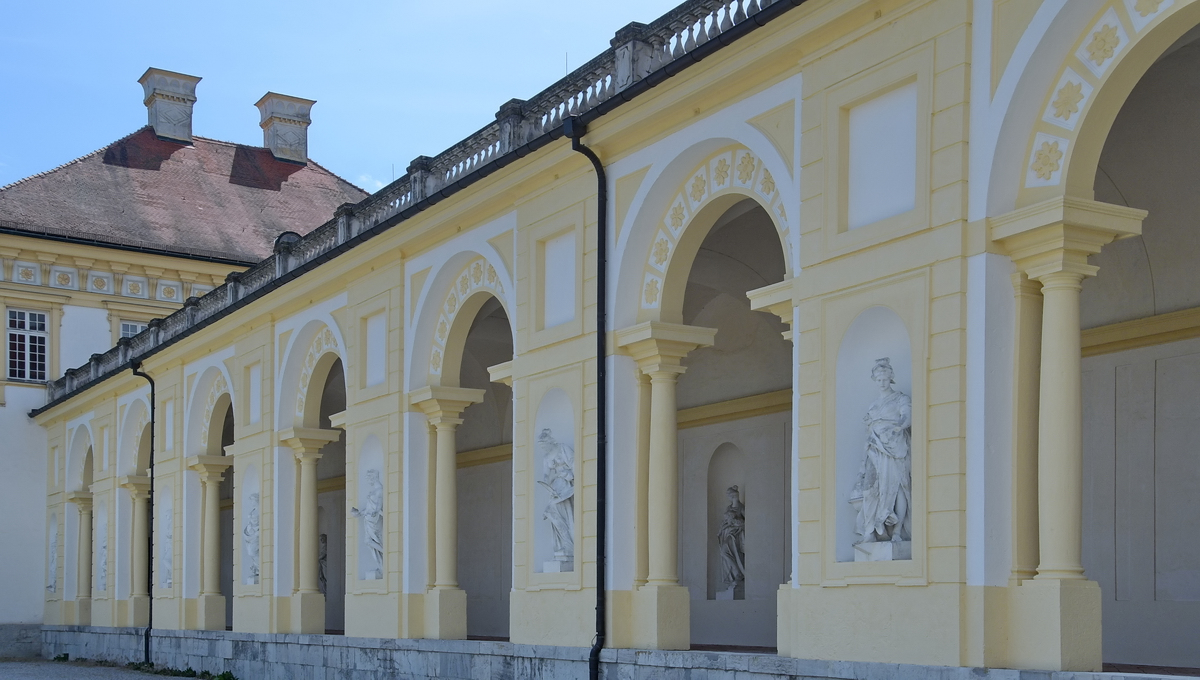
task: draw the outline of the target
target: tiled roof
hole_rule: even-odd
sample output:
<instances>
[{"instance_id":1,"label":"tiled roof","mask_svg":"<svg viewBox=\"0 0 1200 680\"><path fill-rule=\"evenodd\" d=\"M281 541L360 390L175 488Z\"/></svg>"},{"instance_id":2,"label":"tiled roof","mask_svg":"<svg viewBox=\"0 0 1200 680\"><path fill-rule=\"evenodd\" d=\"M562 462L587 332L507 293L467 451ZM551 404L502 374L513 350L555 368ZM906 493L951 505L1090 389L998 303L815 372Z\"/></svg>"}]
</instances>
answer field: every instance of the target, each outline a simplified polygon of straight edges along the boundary
<instances>
[{"instance_id":1,"label":"tiled roof","mask_svg":"<svg viewBox=\"0 0 1200 680\"><path fill-rule=\"evenodd\" d=\"M252 263L271 255L274 238L285 230L305 234L332 218L338 205L359 202L368 194L310 160L306 166L275 159L268 149L195 137L192 146L157 138L148 126L106 147L54 169L0 188L0 228L89 242Z\"/></svg>"}]
</instances>

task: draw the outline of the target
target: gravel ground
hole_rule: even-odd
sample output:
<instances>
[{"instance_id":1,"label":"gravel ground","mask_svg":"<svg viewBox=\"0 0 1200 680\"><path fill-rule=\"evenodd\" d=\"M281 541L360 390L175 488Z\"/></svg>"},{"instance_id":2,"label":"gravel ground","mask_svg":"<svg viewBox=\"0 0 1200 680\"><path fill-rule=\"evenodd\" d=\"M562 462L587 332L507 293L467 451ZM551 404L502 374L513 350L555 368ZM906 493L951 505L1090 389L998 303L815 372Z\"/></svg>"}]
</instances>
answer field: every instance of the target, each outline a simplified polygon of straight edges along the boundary
<instances>
[{"instance_id":1,"label":"gravel ground","mask_svg":"<svg viewBox=\"0 0 1200 680\"><path fill-rule=\"evenodd\" d=\"M102 666L80 663L40 661L0 661L0 680L148 680L154 676L120 667Z\"/></svg>"}]
</instances>

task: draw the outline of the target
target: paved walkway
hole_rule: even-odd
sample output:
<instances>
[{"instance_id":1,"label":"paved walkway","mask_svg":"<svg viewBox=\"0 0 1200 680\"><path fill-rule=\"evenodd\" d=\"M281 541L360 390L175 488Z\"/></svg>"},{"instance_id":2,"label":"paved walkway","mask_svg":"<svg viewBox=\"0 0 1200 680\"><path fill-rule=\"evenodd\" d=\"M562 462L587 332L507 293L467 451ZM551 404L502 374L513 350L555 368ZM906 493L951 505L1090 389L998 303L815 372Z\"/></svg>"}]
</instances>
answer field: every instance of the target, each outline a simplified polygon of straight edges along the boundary
<instances>
[{"instance_id":1,"label":"paved walkway","mask_svg":"<svg viewBox=\"0 0 1200 680\"><path fill-rule=\"evenodd\" d=\"M40 661L0 661L0 680L148 680L154 676L120 667L62 662Z\"/></svg>"}]
</instances>

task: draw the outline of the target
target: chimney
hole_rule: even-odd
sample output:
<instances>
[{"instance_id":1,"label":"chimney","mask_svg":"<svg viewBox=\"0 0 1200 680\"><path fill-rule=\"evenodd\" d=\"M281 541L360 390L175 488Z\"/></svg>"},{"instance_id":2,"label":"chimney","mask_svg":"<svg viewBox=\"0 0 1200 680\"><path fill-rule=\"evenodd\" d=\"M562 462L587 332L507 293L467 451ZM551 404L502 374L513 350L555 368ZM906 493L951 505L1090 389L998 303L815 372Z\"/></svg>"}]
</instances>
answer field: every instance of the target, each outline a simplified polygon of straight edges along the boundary
<instances>
[{"instance_id":1,"label":"chimney","mask_svg":"<svg viewBox=\"0 0 1200 680\"><path fill-rule=\"evenodd\" d=\"M148 122L158 137L188 143L192 142L192 111L196 98L195 93L196 85L202 78L150 67L138 81L143 86L145 95L144 102L148 110Z\"/></svg>"},{"instance_id":2,"label":"chimney","mask_svg":"<svg viewBox=\"0 0 1200 680\"><path fill-rule=\"evenodd\" d=\"M307 129L311 122L310 114L311 108L316 101L269 92L254 105L259 109L261 118L260 126L264 134L264 146L270 149L273 155L278 159L304 164L307 164Z\"/></svg>"}]
</instances>

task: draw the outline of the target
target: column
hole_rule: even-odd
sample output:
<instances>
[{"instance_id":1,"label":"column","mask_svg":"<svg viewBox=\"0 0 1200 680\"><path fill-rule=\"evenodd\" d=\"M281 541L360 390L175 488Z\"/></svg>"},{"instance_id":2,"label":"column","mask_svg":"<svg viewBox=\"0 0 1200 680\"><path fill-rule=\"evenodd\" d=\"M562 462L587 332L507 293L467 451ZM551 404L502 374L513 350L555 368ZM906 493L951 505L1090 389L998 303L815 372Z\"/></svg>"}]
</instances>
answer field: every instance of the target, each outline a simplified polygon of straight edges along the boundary
<instances>
[{"instance_id":1,"label":"column","mask_svg":"<svg viewBox=\"0 0 1200 680\"><path fill-rule=\"evenodd\" d=\"M431 452L434 471L434 587L426 596L426 636L437 639L464 639L466 635L466 593L457 586L457 472L456 427L463 422L459 417L466 406L483 401L484 390L431 386L410 392L410 403L425 414L428 421L435 431L435 451Z\"/></svg>"},{"instance_id":2,"label":"column","mask_svg":"<svg viewBox=\"0 0 1200 680\"><path fill-rule=\"evenodd\" d=\"M1080 294L1083 279L1098 272L1087 260L1113 240L1139 234L1145 211L1061 196L990 220L991 238L1011 255L1018 271L1041 284L1042 300L1037 427L1037 515L1038 561L1036 577L1023 581L1010 592L1009 661L1013 667L1049 670L1097 671L1101 669L1101 606L1099 585L1085 578L1081 561L1082 523L1082 424ZM1024 409L1019 404L1015 413L1019 423Z\"/></svg>"},{"instance_id":3,"label":"column","mask_svg":"<svg viewBox=\"0 0 1200 680\"><path fill-rule=\"evenodd\" d=\"M120 485L129 491L132 502L133 516L132 520L131 579L130 599L124 617L124 626L144 626L148 623L149 607L149 596L148 505L150 481L148 477L140 476L126 476L119 479Z\"/></svg>"},{"instance_id":4,"label":"column","mask_svg":"<svg viewBox=\"0 0 1200 680\"><path fill-rule=\"evenodd\" d=\"M649 442L647 484L647 582L634 593L634 646L653 649L688 649L690 645L690 607L688 590L678 583L678 459L676 385L678 378L685 370L680 361L694 349L712 344L717 330L657 322L646 322L616 332L617 345L634 358L640 371L650 379Z\"/></svg>"},{"instance_id":5,"label":"column","mask_svg":"<svg viewBox=\"0 0 1200 680\"><path fill-rule=\"evenodd\" d=\"M79 523L77 557L77 582L74 615L68 619L78 625L89 625L91 617L92 565L93 524L92 519L92 494L88 492L74 492L68 495L68 501L77 505L79 513Z\"/></svg>"},{"instance_id":6,"label":"column","mask_svg":"<svg viewBox=\"0 0 1200 680\"><path fill-rule=\"evenodd\" d=\"M293 597L291 616L291 633L323 634L325 630L325 599L319 588L319 563L317 515L318 510L316 468L323 447L339 439L342 431L311 428L293 428L280 433L282 443L292 448L299 467L297 478L298 516L297 520L298 528L295 558L297 562L298 581Z\"/></svg>"},{"instance_id":7,"label":"column","mask_svg":"<svg viewBox=\"0 0 1200 680\"><path fill-rule=\"evenodd\" d=\"M226 603L220 587L220 505L219 490L224 471L233 462L224 456L202 455L189 457L187 461L188 467L199 473L203 491L202 496L201 530L202 536L201 561L201 586L197 614L196 628L203 630L224 630L226 626Z\"/></svg>"},{"instance_id":8,"label":"column","mask_svg":"<svg viewBox=\"0 0 1200 680\"><path fill-rule=\"evenodd\" d=\"M1013 529L1013 558L1010 584L1033 578L1036 573L1039 555L1038 516L1038 422L1040 382L1042 307L1041 283L1030 279L1022 270L1012 273L1016 312L1013 406L1014 431L1013 438L1013 480L1012 487Z\"/></svg>"}]
</instances>

